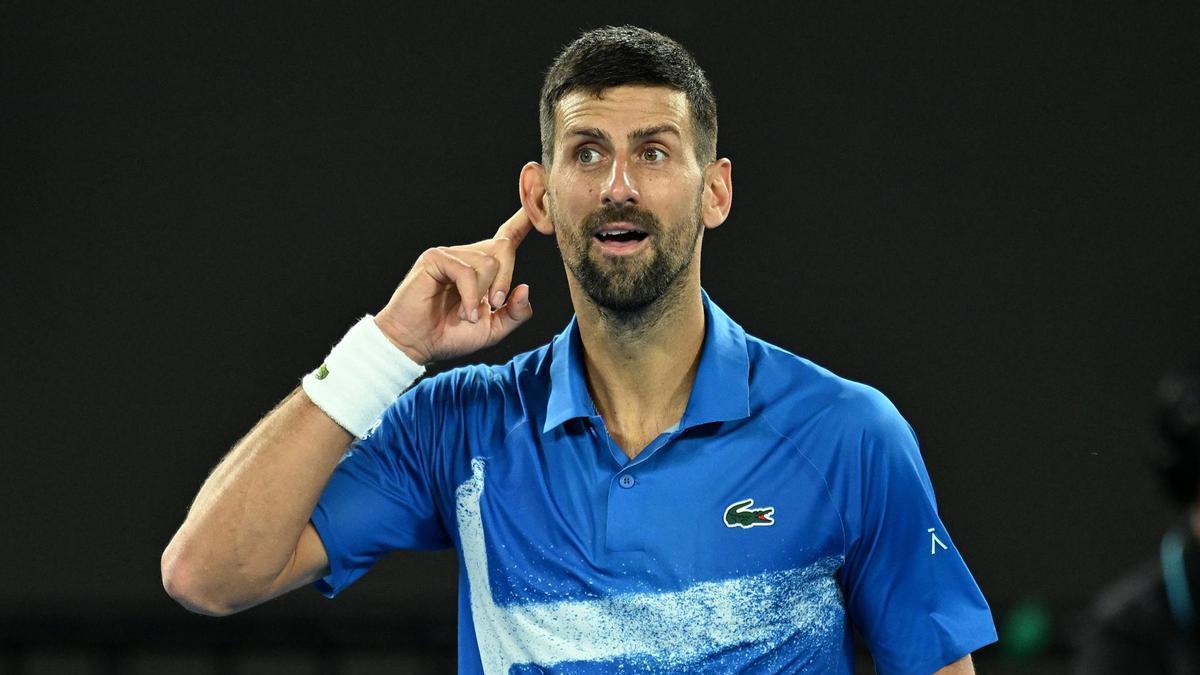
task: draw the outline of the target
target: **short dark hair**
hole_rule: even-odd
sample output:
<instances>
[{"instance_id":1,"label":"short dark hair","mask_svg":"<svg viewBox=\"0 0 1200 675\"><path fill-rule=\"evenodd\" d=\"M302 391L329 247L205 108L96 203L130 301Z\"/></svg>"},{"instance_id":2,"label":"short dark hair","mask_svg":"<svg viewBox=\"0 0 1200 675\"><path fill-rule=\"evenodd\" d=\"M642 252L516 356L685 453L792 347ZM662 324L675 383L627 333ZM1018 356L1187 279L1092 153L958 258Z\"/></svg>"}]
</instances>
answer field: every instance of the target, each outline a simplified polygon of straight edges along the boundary
<instances>
[{"instance_id":1,"label":"short dark hair","mask_svg":"<svg viewBox=\"0 0 1200 675\"><path fill-rule=\"evenodd\" d=\"M633 84L663 85L684 93L688 101L696 140L695 154L702 165L716 159L717 119L716 102L708 79L691 54L677 42L663 34L626 24L618 27L608 26L585 32L561 51L547 72L540 95L540 129L543 163L551 163L554 151L554 107L568 93L582 89L598 96L608 87Z\"/></svg>"}]
</instances>

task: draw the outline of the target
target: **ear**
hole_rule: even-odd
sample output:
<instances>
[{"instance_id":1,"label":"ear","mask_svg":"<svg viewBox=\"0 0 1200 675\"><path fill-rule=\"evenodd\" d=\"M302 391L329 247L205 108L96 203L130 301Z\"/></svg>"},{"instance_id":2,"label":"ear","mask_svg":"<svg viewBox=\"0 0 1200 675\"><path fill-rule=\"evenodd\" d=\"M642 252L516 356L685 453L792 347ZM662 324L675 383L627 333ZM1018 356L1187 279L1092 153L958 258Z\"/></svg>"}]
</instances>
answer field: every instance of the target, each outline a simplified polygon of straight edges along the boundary
<instances>
[{"instance_id":1,"label":"ear","mask_svg":"<svg viewBox=\"0 0 1200 675\"><path fill-rule=\"evenodd\" d=\"M732 190L731 161L727 158L721 158L711 163L705 168L704 181L704 191L702 197L702 219L706 228L713 229L719 226L727 219L732 203Z\"/></svg>"},{"instance_id":2,"label":"ear","mask_svg":"<svg viewBox=\"0 0 1200 675\"><path fill-rule=\"evenodd\" d=\"M535 229L542 234L549 235L554 234L554 224L550 218L547 204L546 175L545 167L538 162L528 162L521 169L519 180L519 197L524 210L532 222Z\"/></svg>"}]
</instances>

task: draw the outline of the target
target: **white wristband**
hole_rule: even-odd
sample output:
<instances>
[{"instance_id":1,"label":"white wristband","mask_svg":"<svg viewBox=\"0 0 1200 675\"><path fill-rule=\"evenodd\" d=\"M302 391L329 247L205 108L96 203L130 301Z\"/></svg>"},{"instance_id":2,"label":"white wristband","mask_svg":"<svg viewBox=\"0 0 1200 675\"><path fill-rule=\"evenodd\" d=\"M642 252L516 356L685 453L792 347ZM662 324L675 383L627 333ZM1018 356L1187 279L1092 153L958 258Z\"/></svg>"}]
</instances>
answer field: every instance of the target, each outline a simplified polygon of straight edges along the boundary
<instances>
[{"instance_id":1,"label":"white wristband","mask_svg":"<svg viewBox=\"0 0 1200 675\"><path fill-rule=\"evenodd\" d=\"M425 369L392 343L377 326L372 315L368 314L357 323L330 352L322 366L302 378L303 389L312 401L341 426L363 440L390 404L424 373Z\"/></svg>"}]
</instances>

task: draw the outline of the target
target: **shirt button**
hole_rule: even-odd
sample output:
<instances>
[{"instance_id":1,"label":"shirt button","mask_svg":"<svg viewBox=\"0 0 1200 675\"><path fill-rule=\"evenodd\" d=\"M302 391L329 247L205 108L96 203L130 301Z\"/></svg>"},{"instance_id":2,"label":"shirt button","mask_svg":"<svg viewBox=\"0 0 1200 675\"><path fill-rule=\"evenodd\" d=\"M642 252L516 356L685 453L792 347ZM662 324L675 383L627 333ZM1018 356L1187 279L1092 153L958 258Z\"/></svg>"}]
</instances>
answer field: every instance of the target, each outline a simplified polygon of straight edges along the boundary
<instances>
[{"instance_id":1,"label":"shirt button","mask_svg":"<svg viewBox=\"0 0 1200 675\"><path fill-rule=\"evenodd\" d=\"M626 489L631 488L636 484L636 480L634 478L631 474L624 474L619 478L618 483L621 487Z\"/></svg>"}]
</instances>

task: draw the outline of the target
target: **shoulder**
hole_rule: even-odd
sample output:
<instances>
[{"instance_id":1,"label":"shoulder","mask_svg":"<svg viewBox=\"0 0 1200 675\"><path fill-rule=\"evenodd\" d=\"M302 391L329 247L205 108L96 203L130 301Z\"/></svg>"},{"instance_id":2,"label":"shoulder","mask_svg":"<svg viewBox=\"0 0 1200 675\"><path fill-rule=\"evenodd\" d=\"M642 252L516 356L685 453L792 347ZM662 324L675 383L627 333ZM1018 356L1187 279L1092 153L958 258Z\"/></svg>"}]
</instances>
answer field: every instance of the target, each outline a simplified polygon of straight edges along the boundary
<instances>
[{"instance_id":1,"label":"shoulder","mask_svg":"<svg viewBox=\"0 0 1200 675\"><path fill-rule=\"evenodd\" d=\"M887 396L874 387L841 376L785 349L748 336L746 345L750 354L751 414L789 442L823 477L831 497L842 518L851 542L866 528L864 506L872 496L882 494L875 486L890 485L887 493L896 498L932 501L932 491L913 430Z\"/></svg>"},{"instance_id":2,"label":"shoulder","mask_svg":"<svg viewBox=\"0 0 1200 675\"><path fill-rule=\"evenodd\" d=\"M519 411L530 398L540 396L548 388L550 344L516 355L503 364L471 364L451 368L424 378L402 395L392 409L417 409L434 414L444 423L450 422L448 418L477 418L506 417Z\"/></svg>"},{"instance_id":3,"label":"shoulder","mask_svg":"<svg viewBox=\"0 0 1200 675\"><path fill-rule=\"evenodd\" d=\"M747 349L749 358L752 411L757 412L785 435L819 429L828 434L837 434L848 439L911 434L912 430L891 400L876 388L841 376L807 359L763 340L747 335Z\"/></svg>"}]
</instances>

